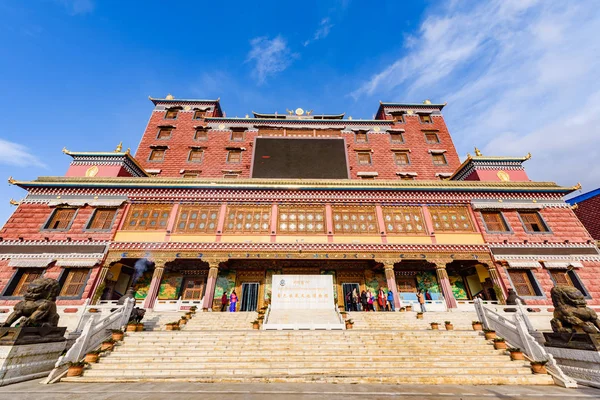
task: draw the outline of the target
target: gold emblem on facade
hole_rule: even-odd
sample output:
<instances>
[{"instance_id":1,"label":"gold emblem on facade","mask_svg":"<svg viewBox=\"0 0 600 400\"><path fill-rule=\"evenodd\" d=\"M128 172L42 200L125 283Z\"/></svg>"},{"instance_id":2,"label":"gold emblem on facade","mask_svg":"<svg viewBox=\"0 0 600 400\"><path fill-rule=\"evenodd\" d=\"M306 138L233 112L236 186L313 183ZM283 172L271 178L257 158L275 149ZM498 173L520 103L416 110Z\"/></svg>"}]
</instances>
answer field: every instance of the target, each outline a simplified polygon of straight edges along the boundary
<instances>
[{"instance_id":1,"label":"gold emblem on facade","mask_svg":"<svg viewBox=\"0 0 600 400\"><path fill-rule=\"evenodd\" d=\"M85 176L88 177L95 177L99 171L98 167L96 166L92 166L86 170Z\"/></svg>"},{"instance_id":2,"label":"gold emblem on facade","mask_svg":"<svg viewBox=\"0 0 600 400\"><path fill-rule=\"evenodd\" d=\"M224 130L225 129L225 125L223 124L221 124L218 126L219 130Z\"/></svg>"},{"instance_id":3,"label":"gold emblem on facade","mask_svg":"<svg viewBox=\"0 0 600 400\"><path fill-rule=\"evenodd\" d=\"M502 170L501 170L499 171L498 171L497 175L500 180L506 182L510 181L510 177L508 173Z\"/></svg>"},{"instance_id":4,"label":"gold emblem on facade","mask_svg":"<svg viewBox=\"0 0 600 400\"><path fill-rule=\"evenodd\" d=\"M379 126L375 126L373 129L373 131L378 132L380 131L380 127Z\"/></svg>"},{"instance_id":5,"label":"gold emblem on facade","mask_svg":"<svg viewBox=\"0 0 600 400\"><path fill-rule=\"evenodd\" d=\"M304 110L301 108L297 108L295 111L296 115L301 116L304 114Z\"/></svg>"},{"instance_id":6,"label":"gold emblem on facade","mask_svg":"<svg viewBox=\"0 0 600 400\"><path fill-rule=\"evenodd\" d=\"M191 106L187 105L185 107L184 105L184 110L187 111L191 110Z\"/></svg>"}]
</instances>

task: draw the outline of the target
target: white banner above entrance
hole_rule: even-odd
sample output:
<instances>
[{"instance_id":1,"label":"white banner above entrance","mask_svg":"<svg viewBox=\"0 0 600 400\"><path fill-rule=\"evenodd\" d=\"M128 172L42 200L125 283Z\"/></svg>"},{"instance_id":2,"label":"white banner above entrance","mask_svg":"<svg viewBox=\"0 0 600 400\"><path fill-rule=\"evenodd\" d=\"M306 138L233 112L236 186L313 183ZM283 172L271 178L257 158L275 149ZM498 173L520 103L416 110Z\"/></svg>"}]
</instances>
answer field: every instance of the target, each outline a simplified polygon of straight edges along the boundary
<instances>
[{"instance_id":1,"label":"white banner above entrance","mask_svg":"<svg viewBox=\"0 0 600 400\"><path fill-rule=\"evenodd\" d=\"M329 310L334 308L333 279L331 275L272 275L272 286L271 309L275 310L280 309L286 310L291 309L312 310L319 309L325 309Z\"/></svg>"}]
</instances>

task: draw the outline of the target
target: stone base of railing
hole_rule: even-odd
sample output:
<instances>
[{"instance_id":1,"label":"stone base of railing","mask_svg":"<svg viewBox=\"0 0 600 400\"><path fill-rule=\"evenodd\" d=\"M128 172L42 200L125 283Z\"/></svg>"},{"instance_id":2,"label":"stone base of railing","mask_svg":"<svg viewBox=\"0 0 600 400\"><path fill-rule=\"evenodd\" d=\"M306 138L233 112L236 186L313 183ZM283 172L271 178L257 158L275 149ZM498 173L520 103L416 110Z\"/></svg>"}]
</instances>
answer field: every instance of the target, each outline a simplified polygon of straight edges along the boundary
<instances>
[{"instance_id":1,"label":"stone base of railing","mask_svg":"<svg viewBox=\"0 0 600 400\"><path fill-rule=\"evenodd\" d=\"M593 351L598 353L600 350L600 334L574 333L544 332L545 344L546 347L554 347L568 349Z\"/></svg>"},{"instance_id":2,"label":"stone base of railing","mask_svg":"<svg viewBox=\"0 0 600 400\"><path fill-rule=\"evenodd\" d=\"M16 383L39 378L47 376L54 367L58 359L64 350L67 342L63 340L60 342L32 344L5 346L0 346L0 386Z\"/></svg>"},{"instance_id":3,"label":"stone base of railing","mask_svg":"<svg viewBox=\"0 0 600 400\"><path fill-rule=\"evenodd\" d=\"M591 351L551 347L546 347L546 351L553 355L557 363L565 374L574 379L580 384L600 388L600 351Z\"/></svg>"},{"instance_id":4,"label":"stone base of railing","mask_svg":"<svg viewBox=\"0 0 600 400\"><path fill-rule=\"evenodd\" d=\"M67 339L64 336L66 331L66 327L4 327L0 329L0 346L5 346L22 345L59 342L63 342Z\"/></svg>"}]
</instances>

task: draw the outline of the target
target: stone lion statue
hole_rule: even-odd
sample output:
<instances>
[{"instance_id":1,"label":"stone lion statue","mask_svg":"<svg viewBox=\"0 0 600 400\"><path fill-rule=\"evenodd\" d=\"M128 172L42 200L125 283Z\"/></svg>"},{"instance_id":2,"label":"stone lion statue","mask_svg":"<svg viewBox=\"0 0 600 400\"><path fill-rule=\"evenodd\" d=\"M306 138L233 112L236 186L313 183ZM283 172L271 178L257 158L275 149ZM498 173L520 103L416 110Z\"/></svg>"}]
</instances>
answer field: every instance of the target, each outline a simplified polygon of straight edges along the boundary
<instances>
[{"instance_id":1,"label":"stone lion statue","mask_svg":"<svg viewBox=\"0 0 600 400\"><path fill-rule=\"evenodd\" d=\"M574 287L568 286L556 286L550 290L554 308L554 317L551 321L551 325L554 332L563 332L570 333L575 332L596 333L600 333L600 322L596 313L593 309L587 307L584 297L580 291Z\"/></svg>"},{"instance_id":2,"label":"stone lion statue","mask_svg":"<svg viewBox=\"0 0 600 400\"><path fill-rule=\"evenodd\" d=\"M13 323L21 318L20 326L43 327L57 327L59 318L55 301L60 289L58 281L48 278L41 277L36 279L30 283L24 295L24 300L16 304L13 311L6 320L0 327L10 327Z\"/></svg>"}]
</instances>

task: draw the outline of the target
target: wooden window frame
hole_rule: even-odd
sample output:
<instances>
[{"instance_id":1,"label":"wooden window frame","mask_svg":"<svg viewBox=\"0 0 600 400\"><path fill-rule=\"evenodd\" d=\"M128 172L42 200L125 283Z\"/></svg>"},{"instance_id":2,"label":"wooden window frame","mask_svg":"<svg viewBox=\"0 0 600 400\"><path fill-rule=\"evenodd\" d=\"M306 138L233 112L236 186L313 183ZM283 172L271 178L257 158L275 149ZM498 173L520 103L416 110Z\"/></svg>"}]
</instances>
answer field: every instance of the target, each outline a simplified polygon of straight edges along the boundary
<instances>
[{"instance_id":1,"label":"wooden window frame","mask_svg":"<svg viewBox=\"0 0 600 400\"><path fill-rule=\"evenodd\" d=\"M421 124L433 124L433 119L431 115L432 114L418 114L419 116L419 120ZM426 119L429 119L429 121L424 120Z\"/></svg>"},{"instance_id":2,"label":"wooden window frame","mask_svg":"<svg viewBox=\"0 0 600 400\"><path fill-rule=\"evenodd\" d=\"M132 204L129 210L122 228L123 231L137 231L141 230L152 231L160 231L167 230L168 221L173 209L172 205L158 204ZM160 216L156 217L151 216L154 212L158 212ZM157 221L155 225L150 224L153 220ZM145 217L143 216L146 211L150 214ZM145 219L146 223L142 225L139 224ZM136 222L135 225L131 225L132 221ZM140 213L136 217L136 212ZM163 216L166 212L167 216ZM164 221L164 225L160 223Z\"/></svg>"},{"instance_id":3,"label":"wooden window frame","mask_svg":"<svg viewBox=\"0 0 600 400\"><path fill-rule=\"evenodd\" d=\"M556 279L555 275L563 274L563 277L568 277L568 281L570 282L570 286L574 287L580 291L586 299L592 299L587 289L577 274L575 270L563 269L547 269L554 286L560 285Z\"/></svg>"},{"instance_id":4,"label":"wooden window frame","mask_svg":"<svg viewBox=\"0 0 600 400\"><path fill-rule=\"evenodd\" d=\"M194 113L192 117L193 120L199 120L204 118L206 113L206 111L204 111L197 109L193 109ZM200 115L198 118L198 113L200 113Z\"/></svg>"},{"instance_id":5,"label":"wooden window frame","mask_svg":"<svg viewBox=\"0 0 600 400\"><path fill-rule=\"evenodd\" d=\"M239 178L240 174L235 173L232 173L228 174L223 174L223 178L226 179L235 179Z\"/></svg>"},{"instance_id":6,"label":"wooden window frame","mask_svg":"<svg viewBox=\"0 0 600 400\"><path fill-rule=\"evenodd\" d=\"M195 128L194 136L194 140L199 141L207 141L208 139L208 129L202 128ZM203 134L200 138L199 133L201 133Z\"/></svg>"},{"instance_id":7,"label":"wooden window frame","mask_svg":"<svg viewBox=\"0 0 600 400\"><path fill-rule=\"evenodd\" d=\"M355 143L364 144L369 142L367 132L358 132L354 134ZM363 140L359 140L359 137L364 137L364 142Z\"/></svg>"},{"instance_id":8,"label":"wooden window frame","mask_svg":"<svg viewBox=\"0 0 600 400\"><path fill-rule=\"evenodd\" d=\"M525 298L544 298L543 292L534 274L531 270L527 269L515 269L507 268L507 274L510 280L512 286L517 294ZM525 282L517 282L515 285L515 275L519 274L526 277ZM529 293L526 294L519 292L519 287L523 288L521 287L525 286L529 289Z\"/></svg>"},{"instance_id":9,"label":"wooden window frame","mask_svg":"<svg viewBox=\"0 0 600 400\"><path fill-rule=\"evenodd\" d=\"M404 116L404 114L398 114L394 116L393 116L395 123L405 123Z\"/></svg>"},{"instance_id":10,"label":"wooden window frame","mask_svg":"<svg viewBox=\"0 0 600 400\"><path fill-rule=\"evenodd\" d=\"M423 213L422 207L414 206L383 206L382 209L383 218L387 235L400 236L425 236L429 234ZM407 224L413 224L420 225L422 229L421 230L415 229L416 230L407 229ZM403 230L397 230L397 225L403 225ZM389 224L395 225L390 231ZM406 216L410 216L410 221L406 221Z\"/></svg>"},{"instance_id":11,"label":"wooden window frame","mask_svg":"<svg viewBox=\"0 0 600 400\"><path fill-rule=\"evenodd\" d=\"M72 207L59 207L54 209L47 220L43 226L42 231L67 231L71 228L72 224L76 217L78 213L78 208ZM64 227L58 227L54 228L50 227L56 224L55 218L57 218L58 214L62 214L62 212L67 210L72 211L72 215L70 217L69 221L65 224L59 223L59 225Z\"/></svg>"},{"instance_id":12,"label":"wooden window frame","mask_svg":"<svg viewBox=\"0 0 600 400\"><path fill-rule=\"evenodd\" d=\"M229 151L228 149L227 159L227 163L230 164L240 164L242 161L242 150L238 150L230 149ZM239 160L237 161L231 161L231 155L233 154L239 154Z\"/></svg>"},{"instance_id":13,"label":"wooden window frame","mask_svg":"<svg viewBox=\"0 0 600 400\"><path fill-rule=\"evenodd\" d=\"M235 142L243 142L245 139L245 131L237 130L232 130L231 133L230 137L230 141ZM237 137L234 135L241 135L241 137Z\"/></svg>"},{"instance_id":14,"label":"wooden window frame","mask_svg":"<svg viewBox=\"0 0 600 400\"><path fill-rule=\"evenodd\" d=\"M400 180L415 180L415 176L411 175L399 175Z\"/></svg>"},{"instance_id":15,"label":"wooden window frame","mask_svg":"<svg viewBox=\"0 0 600 400\"><path fill-rule=\"evenodd\" d=\"M203 149L195 148L191 148L188 155L187 162L190 163L194 163L199 164L197 163L202 163L204 155L204 151ZM199 154L199 160L195 160L191 159L193 158L192 156L196 155Z\"/></svg>"},{"instance_id":16,"label":"wooden window frame","mask_svg":"<svg viewBox=\"0 0 600 400\"><path fill-rule=\"evenodd\" d=\"M180 205L175 225L173 229L173 233L180 234L216 234L218 225L220 210L220 205ZM206 213L206 218L200 218L202 213ZM211 222L214 223L214 227L210 228L209 226ZM192 228L188 227L191 223L195 223ZM200 223L204 223L204 227L200 227ZM216 218L211 218L213 214L215 214ZM191 217L196 213L196 218ZM181 227L182 223L185 226Z\"/></svg>"},{"instance_id":17,"label":"wooden window frame","mask_svg":"<svg viewBox=\"0 0 600 400\"><path fill-rule=\"evenodd\" d=\"M151 149L148 159L149 162L162 162L165 160L166 156L166 149L160 148L154 148L156 149ZM153 159L153 156L158 153L162 153L162 157L159 159Z\"/></svg>"},{"instance_id":18,"label":"wooden window frame","mask_svg":"<svg viewBox=\"0 0 600 400\"><path fill-rule=\"evenodd\" d=\"M166 140L171 139L174 128L172 127L159 127L159 129L156 138L158 140ZM164 132L168 132L168 136L162 136L160 135Z\"/></svg>"},{"instance_id":19,"label":"wooden window frame","mask_svg":"<svg viewBox=\"0 0 600 400\"><path fill-rule=\"evenodd\" d=\"M473 233L477 232L469 211L468 206L454 206L450 207L442 206L429 206L428 209L430 213L435 233L444 233L448 232L453 233ZM463 224L468 222L469 228L464 227L464 226L458 229L452 227L448 228L442 227L443 221L453 221L452 215L456 215L458 217L454 220L460 221L464 221ZM435 225L439 221L441 226L436 229ZM449 216L449 219L444 219L443 215ZM466 218L460 218L464 216Z\"/></svg>"},{"instance_id":20,"label":"wooden window frame","mask_svg":"<svg viewBox=\"0 0 600 400\"><path fill-rule=\"evenodd\" d=\"M357 162L359 166L368 165L372 165L372 153L369 151L358 151L357 154ZM366 163L361 162L361 156L368 156L370 162Z\"/></svg>"},{"instance_id":21,"label":"wooden window frame","mask_svg":"<svg viewBox=\"0 0 600 400\"><path fill-rule=\"evenodd\" d=\"M65 268L61 274L58 280L60 284L60 290L58 298L63 299L77 299L81 298L84 292L89 279L91 270L88 268L80 268L74 267L72 268ZM70 286L75 286L76 290L76 294L68 294L64 292L68 290ZM83 277L80 282L72 283L74 276Z\"/></svg>"},{"instance_id":22,"label":"wooden window frame","mask_svg":"<svg viewBox=\"0 0 600 400\"><path fill-rule=\"evenodd\" d=\"M181 112L181 109L179 108L167 108L166 111L164 119L167 120L177 120L180 112ZM171 113L174 112L175 114L175 116L173 117L169 117L170 113Z\"/></svg>"},{"instance_id":23,"label":"wooden window frame","mask_svg":"<svg viewBox=\"0 0 600 400\"><path fill-rule=\"evenodd\" d=\"M13 275L4 289L1 298L22 298L24 293L31 282L36 279L44 276L45 271L45 267L35 268L31 268L28 267L24 268L17 268ZM31 274L32 275L28 279L24 277Z\"/></svg>"},{"instance_id":24,"label":"wooden window frame","mask_svg":"<svg viewBox=\"0 0 600 400\"><path fill-rule=\"evenodd\" d=\"M376 210L374 206L349 207L339 206L332 206L332 231L334 235L344 235L348 236L365 235L380 235L381 230L378 222ZM344 222L349 223L361 223L360 218L361 214L365 216L367 225L369 223L374 224L373 229L366 228L366 230L362 229L357 230L353 229L346 229L344 226ZM358 216L358 221L352 219L353 214ZM340 214L340 219L336 219L336 214ZM344 219L344 215L349 215L349 219ZM340 224L340 228L336 227L336 224ZM368 216L372 217L369 221Z\"/></svg>"},{"instance_id":25,"label":"wooden window frame","mask_svg":"<svg viewBox=\"0 0 600 400\"><path fill-rule=\"evenodd\" d=\"M436 153L431 153L433 166L434 165L439 166L448 165L447 158L446 158L444 153L440 152L434 152ZM436 161L436 157L440 157L443 158L443 163Z\"/></svg>"},{"instance_id":26,"label":"wooden window frame","mask_svg":"<svg viewBox=\"0 0 600 400\"><path fill-rule=\"evenodd\" d=\"M200 300L204 297L206 288L206 277L194 277L184 276L181 293L182 300ZM191 281L202 281L201 285L199 289L195 288L191 290L192 293L200 295L199 297L191 296L187 296L187 289L186 285Z\"/></svg>"},{"instance_id":27,"label":"wooden window frame","mask_svg":"<svg viewBox=\"0 0 600 400\"><path fill-rule=\"evenodd\" d=\"M488 211L482 210L481 213L482 219L486 232L490 233L505 234L511 234L512 232L502 212L500 211ZM487 224L489 224L486 219L486 215L493 215L496 217L496 221L492 224L498 224L505 229L500 230L496 229L491 229L494 227Z\"/></svg>"},{"instance_id":28,"label":"wooden window frame","mask_svg":"<svg viewBox=\"0 0 600 400\"><path fill-rule=\"evenodd\" d=\"M409 151L393 151L394 163L399 166L404 166L409 165L411 164ZM406 158L406 163L399 163L398 155L404 155Z\"/></svg>"},{"instance_id":29,"label":"wooden window frame","mask_svg":"<svg viewBox=\"0 0 600 400\"><path fill-rule=\"evenodd\" d=\"M550 234L552 233L549 227L541 215L538 211L528 211L522 210L524 211L517 211L519 218L526 233L531 234ZM522 215L533 214L538 219L537 224L541 226L544 230L537 231L528 229L528 225L532 222L526 222Z\"/></svg>"},{"instance_id":30,"label":"wooden window frame","mask_svg":"<svg viewBox=\"0 0 600 400\"><path fill-rule=\"evenodd\" d=\"M85 231L90 231L99 231L97 232L106 231L104 232L110 231L113 225L115 220L118 213L118 208L114 207L101 207L95 209L86 225ZM105 228L93 228L95 221L99 214L111 211L113 212L112 217L105 218L105 220L102 226L105 226L108 221L108 226Z\"/></svg>"},{"instance_id":31,"label":"wooden window frame","mask_svg":"<svg viewBox=\"0 0 600 400\"><path fill-rule=\"evenodd\" d=\"M248 235L250 234L265 235L271 234L271 219L272 205L257 205L253 206L235 205L228 205L226 209L225 222L223 228L223 234L240 235ZM247 222L247 215L252 213L252 222ZM259 221L259 227L257 230L254 224ZM241 229L237 226L238 223L243 224ZM245 226L249 223L251 224L250 229ZM257 214L261 215L257 220L256 216ZM233 212L234 217L230 218ZM242 218L238 217L242 214ZM263 227L265 223L267 226Z\"/></svg>"},{"instance_id":32,"label":"wooden window frame","mask_svg":"<svg viewBox=\"0 0 600 400\"><path fill-rule=\"evenodd\" d=\"M389 135L391 144L401 144L405 143L404 137L404 133L402 132L390 132ZM398 135L399 136L401 140L394 140L393 137L394 135Z\"/></svg>"},{"instance_id":33,"label":"wooden window frame","mask_svg":"<svg viewBox=\"0 0 600 400\"><path fill-rule=\"evenodd\" d=\"M428 144L440 144L441 142L439 135L437 132L428 131L424 131L425 142ZM428 135L435 135L435 141L433 141L429 140Z\"/></svg>"},{"instance_id":34,"label":"wooden window frame","mask_svg":"<svg viewBox=\"0 0 600 400\"><path fill-rule=\"evenodd\" d=\"M326 211L325 206L297 206L285 205L278 207L277 222L277 234L286 235L322 235L326 234L327 225L326 220ZM300 224L305 224L307 229L303 230L299 229ZM314 229L308 229L308 225L314 222ZM315 226L320 223L323 229L319 230ZM286 224L287 228L281 228L282 224ZM282 214L288 216L284 219L282 218ZM295 224L294 229L289 225ZM308 218L312 216L312 220ZM319 220L319 215L321 219Z\"/></svg>"}]
</instances>

